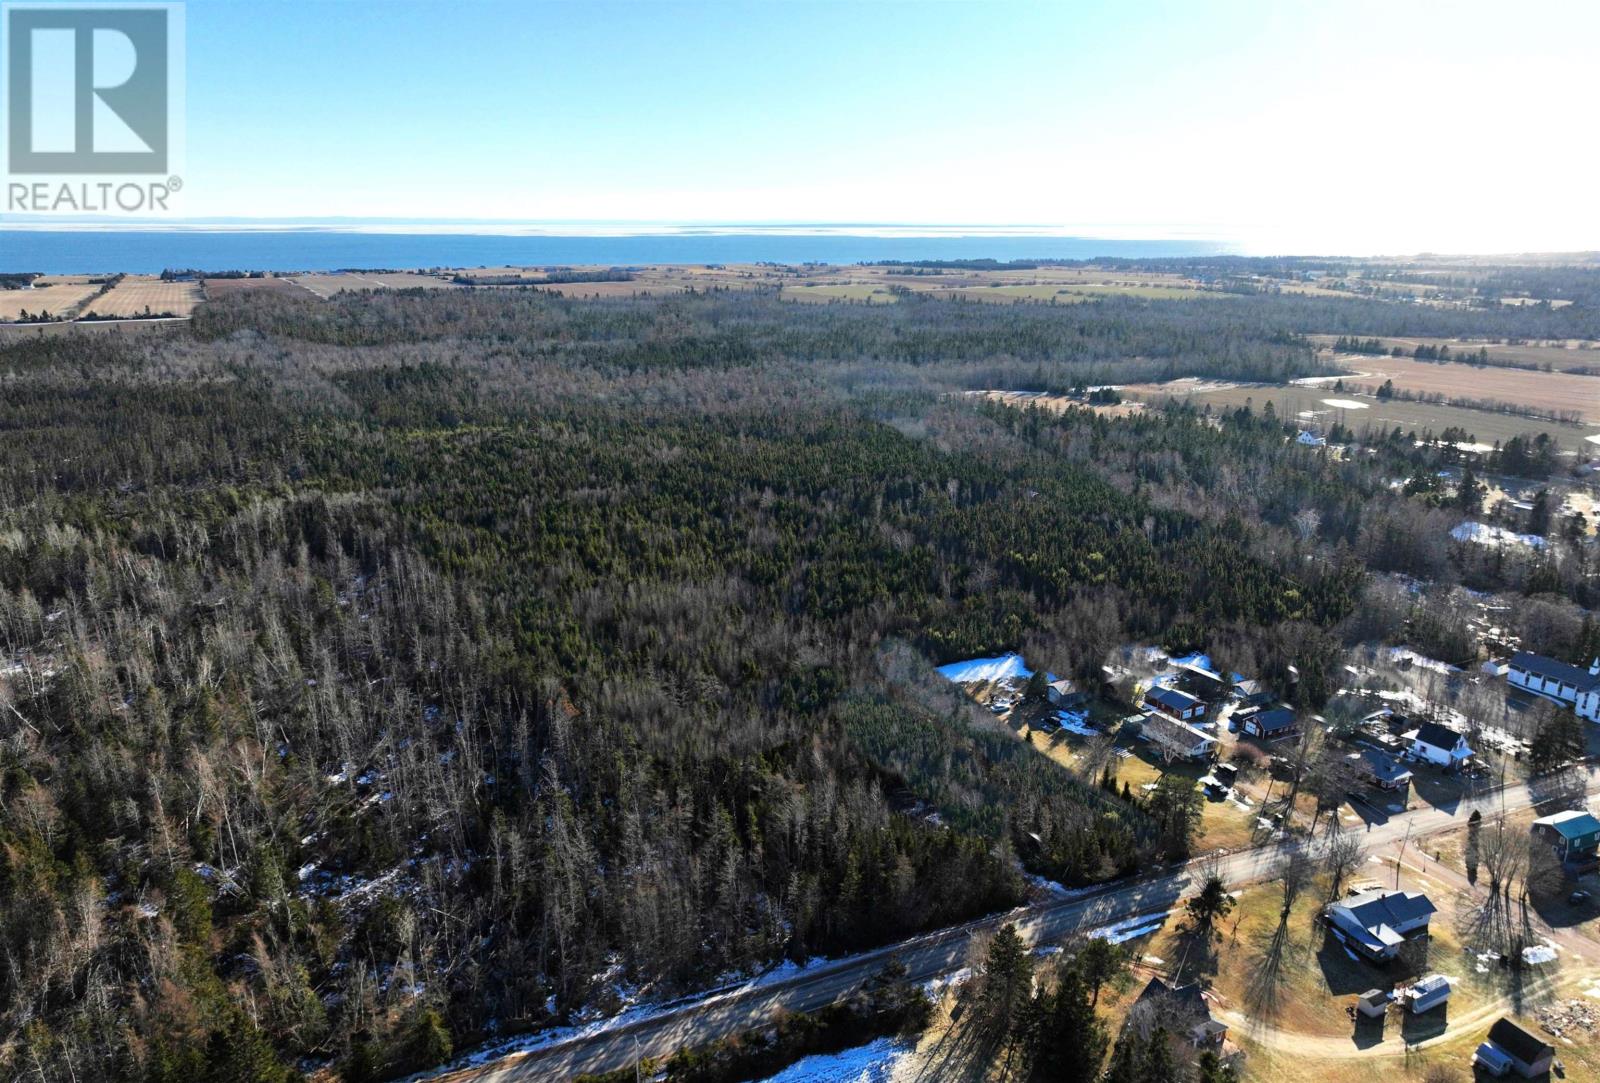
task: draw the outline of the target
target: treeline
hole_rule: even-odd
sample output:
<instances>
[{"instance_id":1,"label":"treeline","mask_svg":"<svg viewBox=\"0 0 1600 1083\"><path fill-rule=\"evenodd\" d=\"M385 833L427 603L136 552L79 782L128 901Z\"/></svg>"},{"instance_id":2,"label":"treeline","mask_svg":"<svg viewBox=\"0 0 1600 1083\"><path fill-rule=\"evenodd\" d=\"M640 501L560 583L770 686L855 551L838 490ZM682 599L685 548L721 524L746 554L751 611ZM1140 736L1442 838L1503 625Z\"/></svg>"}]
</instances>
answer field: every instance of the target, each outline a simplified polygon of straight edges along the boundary
<instances>
[{"instance_id":1,"label":"treeline","mask_svg":"<svg viewBox=\"0 0 1600 1083\"><path fill-rule=\"evenodd\" d=\"M631 271L621 267L599 270L574 270L552 269L535 277L521 274L496 274L492 275L459 273L452 276L451 281L461 285L474 286L514 286L567 284L633 281L637 276Z\"/></svg>"},{"instance_id":2,"label":"treeline","mask_svg":"<svg viewBox=\"0 0 1600 1083\"><path fill-rule=\"evenodd\" d=\"M211 279L227 280L244 279L256 279L270 277L268 271L232 269L216 271L210 271L193 268L165 268L160 274L160 280L166 282Z\"/></svg>"}]
</instances>

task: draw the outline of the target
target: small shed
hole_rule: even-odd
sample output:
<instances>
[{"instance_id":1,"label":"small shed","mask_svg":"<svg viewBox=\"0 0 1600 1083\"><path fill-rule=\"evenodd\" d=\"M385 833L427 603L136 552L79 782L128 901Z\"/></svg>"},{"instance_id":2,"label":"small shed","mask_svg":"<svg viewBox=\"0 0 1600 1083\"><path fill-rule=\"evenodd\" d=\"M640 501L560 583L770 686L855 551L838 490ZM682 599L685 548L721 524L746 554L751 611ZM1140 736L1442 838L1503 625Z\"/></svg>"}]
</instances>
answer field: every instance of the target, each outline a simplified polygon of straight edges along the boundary
<instances>
[{"instance_id":1,"label":"small shed","mask_svg":"<svg viewBox=\"0 0 1600 1083\"><path fill-rule=\"evenodd\" d=\"M1446 1002L1452 993L1452 987L1449 979L1445 975L1434 974L1425 976L1405 989L1402 994L1402 1005L1408 1011L1414 1014L1424 1013Z\"/></svg>"},{"instance_id":2,"label":"small shed","mask_svg":"<svg viewBox=\"0 0 1600 1083\"><path fill-rule=\"evenodd\" d=\"M1375 988L1358 995L1356 1006L1357 1010L1363 1015L1370 1018L1382 1018L1386 1013L1389 1002L1389 994L1383 990Z\"/></svg>"}]
</instances>

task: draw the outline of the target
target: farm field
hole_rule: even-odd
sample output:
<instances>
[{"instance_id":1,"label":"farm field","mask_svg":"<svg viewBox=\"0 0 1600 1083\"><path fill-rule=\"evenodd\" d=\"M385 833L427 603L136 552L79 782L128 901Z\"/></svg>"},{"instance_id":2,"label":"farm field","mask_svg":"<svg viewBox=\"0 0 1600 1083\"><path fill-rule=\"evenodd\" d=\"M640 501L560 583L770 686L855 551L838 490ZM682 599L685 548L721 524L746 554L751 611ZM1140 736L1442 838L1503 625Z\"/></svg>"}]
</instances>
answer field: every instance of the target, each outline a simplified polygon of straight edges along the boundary
<instances>
[{"instance_id":1,"label":"farm field","mask_svg":"<svg viewBox=\"0 0 1600 1083\"><path fill-rule=\"evenodd\" d=\"M1374 391L1387 379L1399 390L1438 393L1453 399L1494 399L1549 412L1553 416L1562 411L1581 411L1586 421L1600 423L1600 376L1479 366L1452 362L1433 363L1406 358L1347 355L1336 356L1335 363L1353 373L1363 389ZM1350 390L1351 380L1346 379L1345 388Z\"/></svg>"},{"instance_id":2,"label":"farm field","mask_svg":"<svg viewBox=\"0 0 1600 1083\"><path fill-rule=\"evenodd\" d=\"M807 281L786 284L782 294L783 300L814 303L841 300L864 301L871 303L894 303L897 299L886 284L881 285L868 282L827 282L815 283Z\"/></svg>"},{"instance_id":3,"label":"farm field","mask_svg":"<svg viewBox=\"0 0 1600 1083\"><path fill-rule=\"evenodd\" d=\"M398 272L396 273L377 273L361 276L366 280L387 288L400 289L429 288L455 289L460 287L445 277L419 273Z\"/></svg>"},{"instance_id":4,"label":"farm field","mask_svg":"<svg viewBox=\"0 0 1600 1083\"><path fill-rule=\"evenodd\" d=\"M347 273L317 273L294 276L289 280L325 299L347 291L368 291L390 288L383 283L367 276Z\"/></svg>"},{"instance_id":5,"label":"farm field","mask_svg":"<svg viewBox=\"0 0 1600 1083\"><path fill-rule=\"evenodd\" d=\"M1544 433L1559 441L1565 449L1591 454L1595 445L1584 442L1596 429L1592 426L1579 426L1440 404L1397 401L1380 401L1371 395L1347 390L1336 394L1327 386L1222 383L1178 379L1162 384L1134 384L1123 388L1123 394L1153 403L1169 400L1187 401L1199 408L1210 406L1213 410L1234 409L1248 404L1259 410L1271 401L1280 415L1309 424L1329 424L1337 420L1358 433L1368 426L1391 429L1397 426L1408 432L1437 434L1455 426L1467 432L1479 443L1504 442L1518 435Z\"/></svg>"},{"instance_id":6,"label":"farm field","mask_svg":"<svg viewBox=\"0 0 1600 1083\"><path fill-rule=\"evenodd\" d=\"M1486 350L1491 361L1527 365L1547 366L1555 371L1589 368L1600 369L1600 344L1571 340L1508 345L1485 341L1420 337L1394 337L1376 336L1385 347L1400 347L1410 353L1420 346L1448 346L1452 352L1476 352L1480 349ZM1307 337L1319 346L1331 348L1337 336L1313 333Z\"/></svg>"},{"instance_id":7,"label":"farm field","mask_svg":"<svg viewBox=\"0 0 1600 1083\"><path fill-rule=\"evenodd\" d=\"M149 315L187 317L204 298L201 286L196 282L166 282L154 276L130 276L125 277L106 294L94 299L81 314L107 318L132 318Z\"/></svg>"},{"instance_id":8,"label":"farm field","mask_svg":"<svg viewBox=\"0 0 1600 1083\"><path fill-rule=\"evenodd\" d=\"M257 278L207 278L202 281L202 289L207 300L232 294L258 291L288 293L301 293L301 288L287 278L272 276Z\"/></svg>"},{"instance_id":9,"label":"farm field","mask_svg":"<svg viewBox=\"0 0 1600 1083\"><path fill-rule=\"evenodd\" d=\"M41 279L36 281L51 283L47 285L35 285L30 289L0 291L0 321L17 322L24 312L35 315L45 312L53 316L76 316L76 309L101 289L101 285L89 281L85 275L66 278Z\"/></svg>"}]
</instances>

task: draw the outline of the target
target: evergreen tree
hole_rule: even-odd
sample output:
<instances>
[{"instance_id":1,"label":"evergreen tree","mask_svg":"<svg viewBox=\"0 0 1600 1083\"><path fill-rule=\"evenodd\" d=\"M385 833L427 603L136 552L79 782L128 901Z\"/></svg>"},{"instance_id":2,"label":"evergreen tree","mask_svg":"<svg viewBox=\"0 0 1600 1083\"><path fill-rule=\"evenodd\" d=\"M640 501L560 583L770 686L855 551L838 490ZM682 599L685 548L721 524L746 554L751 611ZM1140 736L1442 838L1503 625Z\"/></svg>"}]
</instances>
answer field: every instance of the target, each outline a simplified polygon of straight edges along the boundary
<instances>
[{"instance_id":1,"label":"evergreen tree","mask_svg":"<svg viewBox=\"0 0 1600 1083\"><path fill-rule=\"evenodd\" d=\"M1208 1049L1202 1052L1198 1060L1197 1069L1197 1083L1239 1083L1238 1075L1231 1066L1223 1062L1214 1050Z\"/></svg>"},{"instance_id":2,"label":"evergreen tree","mask_svg":"<svg viewBox=\"0 0 1600 1083\"><path fill-rule=\"evenodd\" d=\"M996 1033L1009 1034L1021 1007L1032 995L1033 960L1013 925L1008 923L1002 926L991 939L984 964L982 1005L985 1016L994 1027Z\"/></svg>"},{"instance_id":3,"label":"evergreen tree","mask_svg":"<svg viewBox=\"0 0 1600 1083\"><path fill-rule=\"evenodd\" d=\"M1047 996L1039 1027L1030 1048L1030 1077L1042 1083L1091 1083L1098 1077L1108 1042L1105 1024L1095 1015L1079 965L1064 966L1054 992Z\"/></svg>"},{"instance_id":4,"label":"evergreen tree","mask_svg":"<svg viewBox=\"0 0 1600 1083\"><path fill-rule=\"evenodd\" d=\"M1196 928L1210 931L1217 921L1227 916L1233 908L1234 901L1220 877L1211 874L1206 880L1199 893L1187 900L1185 908Z\"/></svg>"}]
</instances>

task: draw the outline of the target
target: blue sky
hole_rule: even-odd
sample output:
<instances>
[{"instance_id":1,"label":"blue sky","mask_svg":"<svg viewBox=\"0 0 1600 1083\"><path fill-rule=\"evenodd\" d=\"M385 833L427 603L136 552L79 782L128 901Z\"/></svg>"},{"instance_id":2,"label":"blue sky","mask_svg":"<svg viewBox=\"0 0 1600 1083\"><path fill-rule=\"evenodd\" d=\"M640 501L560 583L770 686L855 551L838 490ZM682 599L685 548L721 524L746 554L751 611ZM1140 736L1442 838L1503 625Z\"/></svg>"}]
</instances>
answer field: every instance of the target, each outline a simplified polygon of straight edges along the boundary
<instances>
[{"instance_id":1,"label":"blue sky","mask_svg":"<svg viewBox=\"0 0 1600 1083\"><path fill-rule=\"evenodd\" d=\"M1272 248L1479 249L1600 247L1600 214L1590 193L1596 175L1593 52L1600 37L1600 5L1452 3L748 3L250 2L188 2L186 214L287 218L327 216L573 220L1045 224L1107 236L1206 234Z\"/></svg>"}]
</instances>

